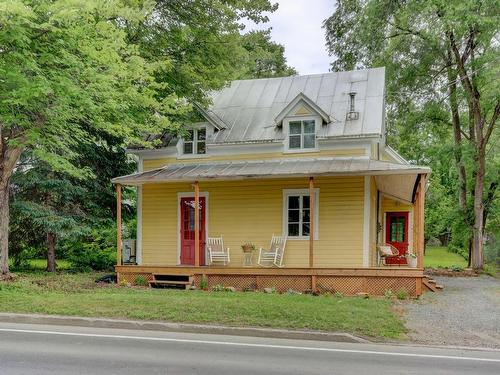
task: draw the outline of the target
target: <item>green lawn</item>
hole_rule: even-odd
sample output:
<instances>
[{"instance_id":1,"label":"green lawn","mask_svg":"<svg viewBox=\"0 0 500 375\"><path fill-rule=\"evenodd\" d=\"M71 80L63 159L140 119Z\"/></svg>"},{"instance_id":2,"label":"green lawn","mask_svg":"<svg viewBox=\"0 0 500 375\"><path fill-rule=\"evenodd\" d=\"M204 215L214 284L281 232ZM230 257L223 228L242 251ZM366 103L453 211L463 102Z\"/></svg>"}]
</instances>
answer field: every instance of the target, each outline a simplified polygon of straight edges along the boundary
<instances>
[{"instance_id":1,"label":"green lawn","mask_svg":"<svg viewBox=\"0 0 500 375\"><path fill-rule=\"evenodd\" d=\"M0 282L0 310L4 312L57 314L65 315L155 320L182 322L282 328L305 329L346 332L374 337L399 338L404 336L405 330L403 323L393 310L391 301L379 298L366 299L355 297L344 297L280 294L269 294L250 292L212 292L118 287L114 285L102 286L94 284L94 278L99 274L79 274L59 273L55 275L48 275L42 272L35 272L27 274L19 274L17 280L12 282Z\"/></svg>"},{"instance_id":2,"label":"green lawn","mask_svg":"<svg viewBox=\"0 0 500 375\"><path fill-rule=\"evenodd\" d=\"M446 268L456 266L463 268L467 267L467 261L461 256L455 253L450 252L449 253L445 247L427 247L424 259L424 263L425 267L442 268Z\"/></svg>"},{"instance_id":3,"label":"green lawn","mask_svg":"<svg viewBox=\"0 0 500 375\"><path fill-rule=\"evenodd\" d=\"M31 259L27 261L29 262L29 268L32 270L45 270L47 265L47 260L45 259ZM69 261L65 260L56 260L57 269L60 270L68 270L71 268L71 264ZM13 267L12 261L9 267Z\"/></svg>"}]
</instances>

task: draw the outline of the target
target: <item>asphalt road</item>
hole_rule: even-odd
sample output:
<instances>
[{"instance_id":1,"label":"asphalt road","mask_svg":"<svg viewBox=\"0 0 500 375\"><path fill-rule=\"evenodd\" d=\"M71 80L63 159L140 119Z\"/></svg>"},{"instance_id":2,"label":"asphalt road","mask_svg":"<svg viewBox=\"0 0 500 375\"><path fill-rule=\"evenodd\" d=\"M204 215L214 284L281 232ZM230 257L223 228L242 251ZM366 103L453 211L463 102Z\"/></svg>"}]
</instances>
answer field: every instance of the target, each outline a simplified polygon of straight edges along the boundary
<instances>
[{"instance_id":1,"label":"asphalt road","mask_svg":"<svg viewBox=\"0 0 500 375\"><path fill-rule=\"evenodd\" d=\"M287 374L468 374L500 374L500 351L420 347L377 344L361 344L213 335L131 330L0 323L0 375L59 374L164 374L168 375L181 374Z\"/></svg>"}]
</instances>

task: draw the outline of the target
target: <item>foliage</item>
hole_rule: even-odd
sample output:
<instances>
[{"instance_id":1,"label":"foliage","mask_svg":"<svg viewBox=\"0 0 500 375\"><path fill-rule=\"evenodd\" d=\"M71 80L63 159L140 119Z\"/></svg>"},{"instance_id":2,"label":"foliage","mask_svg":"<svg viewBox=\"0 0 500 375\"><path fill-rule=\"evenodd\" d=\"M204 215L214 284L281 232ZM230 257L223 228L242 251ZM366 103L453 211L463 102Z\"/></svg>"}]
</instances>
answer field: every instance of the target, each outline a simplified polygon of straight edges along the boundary
<instances>
[{"instance_id":1,"label":"foliage","mask_svg":"<svg viewBox=\"0 0 500 375\"><path fill-rule=\"evenodd\" d=\"M206 290L208 287L208 281L206 277L204 276L203 275L200 281L200 289L202 290Z\"/></svg>"},{"instance_id":2,"label":"foliage","mask_svg":"<svg viewBox=\"0 0 500 375\"><path fill-rule=\"evenodd\" d=\"M498 82L498 43L494 40L498 35L497 3L489 0L478 2L473 0L444 2L432 0L401 2L389 0L338 0L335 12L324 24L327 34L327 45L335 60L332 64L333 70L385 66L387 75L387 141L411 162L430 165L433 169L426 210L426 239L437 237L445 244L451 239L451 248L463 249L473 245L477 268L481 266L483 219L488 222L497 220L490 194L495 197L498 180L498 132L493 131L496 126L499 112L500 86ZM487 237L491 237L490 226L486 224ZM481 212L483 203L486 213Z\"/></svg>"},{"instance_id":3,"label":"foliage","mask_svg":"<svg viewBox=\"0 0 500 375\"><path fill-rule=\"evenodd\" d=\"M123 288L113 285L95 284L96 274L70 274L62 272L51 274L40 273L19 274L17 281L1 284L9 287L0 291L0 309L5 312L36 313L82 316L94 316L124 319L136 319L208 324L220 324L232 326L246 326L350 332L375 337L399 338L404 334L405 330L402 320L392 309L392 302L381 299L368 299L354 298L334 300L306 295L251 293L193 293L185 290Z\"/></svg>"},{"instance_id":4,"label":"foliage","mask_svg":"<svg viewBox=\"0 0 500 375\"><path fill-rule=\"evenodd\" d=\"M72 264L74 269L80 272L92 270L112 270L116 262L116 228L109 226L93 229L90 233L87 238L77 238L73 241L67 241L65 245L72 249L69 259Z\"/></svg>"},{"instance_id":5,"label":"foliage","mask_svg":"<svg viewBox=\"0 0 500 375\"><path fill-rule=\"evenodd\" d=\"M396 298L399 300L407 300L409 296L408 297L408 292L404 289L399 289L396 293Z\"/></svg>"},{"instance_id":6,"label":"foliage","mask_svg":"<svg viewBox=\"0 0 500 375\"><path fill-rule=\"evenodd\" d=\"M147 280L146 280L144 276L138 275L134 280L134 284L138 286L144 286L142 287L149 286L149 284Z\"/></svg>"}]
</instances>

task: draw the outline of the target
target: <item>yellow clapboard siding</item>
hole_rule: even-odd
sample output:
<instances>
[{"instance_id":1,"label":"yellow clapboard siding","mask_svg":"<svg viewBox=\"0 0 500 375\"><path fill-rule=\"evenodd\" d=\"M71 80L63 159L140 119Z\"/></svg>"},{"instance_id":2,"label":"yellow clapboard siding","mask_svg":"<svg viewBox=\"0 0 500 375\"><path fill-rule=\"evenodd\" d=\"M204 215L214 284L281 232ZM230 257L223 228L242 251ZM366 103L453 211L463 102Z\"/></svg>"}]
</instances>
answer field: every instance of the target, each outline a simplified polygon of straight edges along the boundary
<instances>
[{"instance_id":1,"label":"yellow clapboard siding","mask_svg":"<svg viewBox=\"0 0 500 375\"><path fill-rule=\"evenodd\" d=\"M308 179L280 179L278 180L258 180L219 182L200 182L200 191L208 193L208 236L223 236L225 245L231 249L231 266L241 266L243 254L240 245L249 240L258 247L268 247L272 234L281 234L283 225L283 189L308 188ZM320 188L319 203L319 238L315 242L315 266L334 267L362 267L363 209L363 177L333 177L315 179L315 187ZM174 265L178 263L178 192L192 192L191 184L156 184L143 186L142 239L142 260L143 264ZM309 259L309 240L288 240L284 262L287 267L307 267ZM253 254L256 263L257 254Z\"/></svg>"},{"instance_id":2,"label":"yellow clapboard siding","mask_svg":"<svg viewBox=\"0 0 500 375\"><path fill-rule=\"evenodd\" d=\"M147 159L143 161L143 167L144 171L162 167L168 164L191 163L202 163L210 161L219 161L228 160L232 161L237 160L254 160L256 159L263 160L285 158L287 159L297 157L333 156L366 156L366 151L362 148L353 148L351 149L327 150L303 154L299 153L295 154L291 153L283 153L279 152L273 153L251 154L230 155L218 156L205 156L198 158L181 159L173 158Z\"/></svg>"}]
</instances>

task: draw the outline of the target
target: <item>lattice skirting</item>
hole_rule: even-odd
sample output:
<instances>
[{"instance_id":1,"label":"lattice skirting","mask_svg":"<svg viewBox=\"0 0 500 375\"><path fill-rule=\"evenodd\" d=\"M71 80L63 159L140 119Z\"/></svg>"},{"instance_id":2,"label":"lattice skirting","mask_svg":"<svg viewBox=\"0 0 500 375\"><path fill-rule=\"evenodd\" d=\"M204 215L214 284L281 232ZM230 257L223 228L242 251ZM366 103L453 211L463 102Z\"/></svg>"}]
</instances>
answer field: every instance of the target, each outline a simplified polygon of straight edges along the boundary
<instances>
[{"instance_id":1,"label":"lattice skirting","mask_svg":"<svg viewBox=\"0 0 500 375\"><path fill-rule=\"evenodd\" d=\"M153 274L151 273L119 273L118 276L118 281L119 283L124 282L130 283L132 285L136 285L137 283L137 278L140 277L144 278L148 282L153 280Z\"/></svg>"},{"instance_id":2,"label":"lattice skirting","mask_svg":"<svg viewBox=\"0 0 500 375\"><path fill-rule=\"evenodd\" d=\"M413 277L380 277L326 276L316 276L316 289L320 292L340 292L346 295L354 295L358 293L363 292L373 295L382 295L389 290L395 293L401 290L405 290L409 296L417 296L417 283L420 279ZM265 288L274 288L279 292L285 292L290 289L302 292L312 290L313 285L312 276L289 276L275 275L271 276L243 275L205 275L208 289L212 288L216 285L221 285L227 287L233 287L239 290L261 290ZM194 280L195 285L199 287L203 276L199 275L195 275Z\"/></svg>"},{"instance_id":3,"label":"lattice skirting","mask_svg":"<svg viewBox=\"0 0 500 375\"><path fill-rule=\"evenodd\" d=\"M375 277L363 276L338 276L322 275L316 277L316 289L320 292L329 292L331 293L340 292L346 295L354 295L358 293L363 292L373 295L383 295L388 291L395 293L401 290L405 290L409 296L417 296L417 283L421 282L420 278L412 277L389 277L379 276ZM211 274L203 276L198 274L193 277L195 286L200 287L200 282L204 276L206 280L206 284L209 290L218 285L226 287L233 287L240 291L251 290L261 290L265 288L273 288L279 292L285 292L290 289L301 292L313 290L313 277L304 275L295 276L279 275L263 275ZM119 282L127 282L133 285L136 284L137 277L141 276L147 281L151 281L154 276L150 273L132 273L119 273Z\"/></svg>"}]
</instances>

